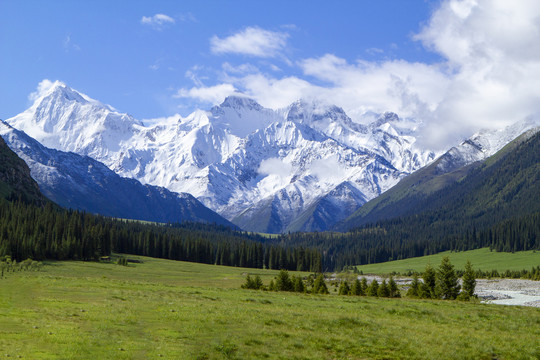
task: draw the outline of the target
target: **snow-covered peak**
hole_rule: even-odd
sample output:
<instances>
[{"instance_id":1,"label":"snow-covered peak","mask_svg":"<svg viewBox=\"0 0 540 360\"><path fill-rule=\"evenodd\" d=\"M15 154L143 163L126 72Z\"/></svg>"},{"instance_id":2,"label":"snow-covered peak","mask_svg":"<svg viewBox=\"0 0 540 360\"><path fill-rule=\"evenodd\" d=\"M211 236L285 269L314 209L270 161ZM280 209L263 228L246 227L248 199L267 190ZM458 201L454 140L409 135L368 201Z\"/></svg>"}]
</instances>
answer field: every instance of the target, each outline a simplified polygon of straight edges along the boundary
<instances>
[{"instance_id":1,"label":"snow-covered peak","mask_svg":"<svg viewBox=\"0 0 540 360\"><path fill-rule=\"evenodd\" d=\"M483 130L477 133L465 140L459 145L452 148L441 157L437 166L440 171L445 172L485 159L493 155L522 134L529 131L533 133L540 131L540 118L528 117L509 126L503 129L495 130Z\"/></svg>"},{"instance_id":2,"label":"snow-covered peak","mask_svg":"<svg viewBox=\"0 0 540 360\"><path fill-rule=\"evenodd\" d=\"M259 129L265 128L273 122L280 121L279 115L271 109L267 109L263 107L254 100L246 97L234 96L230 96L225 99L223 103L218 106L213 107L210 111L211 115L211 122L216 125L224 127L231 133L240 137L244 137L254 132Z\"/></svg>"},{"instance_id":3,"label":"snow-covered peak","mask_svg":"<svg viewBox=\"0 0 540 360\"><path fill-rule=\"evenodd\" d=\"M348 117L343 109L335 105L327 104L317 100L309 101L302 99L295 102L288 107L286 111L287 112L286 116L287 120L302 123L307 123L307 124L319 122L337 121L343 123L350 123L351 119Z\"/></svg>"},{"instance_id":4,"label":"snow-covered peak","mask_svg":"<svg viewBox=\"0 0 540 360\"><path fill-rule=\"evenodd\" d=\"M117 149L121 141L131 137L137 126L142 126L142 123L127 114L123 114L116 111L111 107L73 89L59 81L52 82L44 79L39 85L36 92L29 97L33 102L32 106L24 112L6 120L11 126L24 132L48 147L65 151L71 151L86 155L96 154L106 155L107 149Z\"/></svg>"},{"instance_id":5,"label":"snow-covered peak","mask_svg":"<svg viewBox=\"0 0 540 360\"><path fill-rule=\"evenodd\" d=\"M214 108L231 108L237 110L252 110L259 111L263 109L263 107L253 99L247 97L239 96L228 96L219 106Z\"/></svg>"}]
</instances>

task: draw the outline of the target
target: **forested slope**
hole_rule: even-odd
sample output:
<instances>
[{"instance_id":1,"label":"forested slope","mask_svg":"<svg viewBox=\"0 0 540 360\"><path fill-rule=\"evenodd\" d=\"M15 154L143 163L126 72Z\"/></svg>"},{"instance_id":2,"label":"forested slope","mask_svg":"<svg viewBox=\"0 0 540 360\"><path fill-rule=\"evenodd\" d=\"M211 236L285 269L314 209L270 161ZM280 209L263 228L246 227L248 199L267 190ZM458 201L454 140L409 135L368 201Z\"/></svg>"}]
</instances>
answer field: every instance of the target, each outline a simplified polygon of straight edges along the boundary
<instances>
[{"instance_id":1,"label":"forested slope","mask_svg":"<svg viewBox=\"0 0 540 360\"><path fill-rule=\"evenodd\" d=\"M410 214L359 226L346 233L337 233L291 234L281 237L279 241L291 245L314 245L324 252L324 264L330 268L346 265L371 263L425 255L447 250L463 250L489 246L501 251L512 251L540 249L540 132L514 146L504 149L492 157L470 169L465 176L438 190L414 198L414 211Z\"/></svg>"}]
</instances>

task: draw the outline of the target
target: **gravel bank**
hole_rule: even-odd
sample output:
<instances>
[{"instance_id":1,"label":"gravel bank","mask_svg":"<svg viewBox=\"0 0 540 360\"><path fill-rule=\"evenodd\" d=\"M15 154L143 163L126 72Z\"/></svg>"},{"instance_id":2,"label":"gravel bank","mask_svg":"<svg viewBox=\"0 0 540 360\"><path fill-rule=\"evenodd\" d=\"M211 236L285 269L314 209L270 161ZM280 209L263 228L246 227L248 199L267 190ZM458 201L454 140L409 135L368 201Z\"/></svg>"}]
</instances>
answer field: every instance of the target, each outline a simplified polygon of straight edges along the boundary
<instances>
[{"instance_id":1,"label":"gravel bank","mask_svg":"<svg viewBox=\"0 0 540 360\"><path fill-rule=\"evenodd\" d=\"M525 280L519 279L493 279L489 280L483 279L478 279L475 293L486 302L495 304L506 305L515 305L540 307L540 281Z\"/></svg>"},{"instance_id":2,"label":"gravel bank","mask_svg":"<svg viewBox=\"0 0 540 360\"><path fill-rule=\"evenodd\" d=\"M475 293L483 302L502 305L512 305L540 307L540 281L527 280L521 279L477 279L477 283ZM413 279L400 277L395 279L396 283L401 286L407 286ZM365 276L369 284L374 278L381 282L383 277L371 275L360 275L359 279Z\"/></svg>"}]
</instances>

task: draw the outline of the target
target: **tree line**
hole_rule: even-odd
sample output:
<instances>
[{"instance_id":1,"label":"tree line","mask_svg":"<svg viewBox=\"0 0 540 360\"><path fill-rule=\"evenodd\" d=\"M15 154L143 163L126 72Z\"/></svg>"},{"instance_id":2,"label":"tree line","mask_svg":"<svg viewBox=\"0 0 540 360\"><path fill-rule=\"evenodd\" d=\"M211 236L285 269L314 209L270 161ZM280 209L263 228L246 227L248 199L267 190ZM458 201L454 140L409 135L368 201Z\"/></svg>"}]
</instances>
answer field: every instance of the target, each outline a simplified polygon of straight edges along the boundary
<instances>
[{"instance_id":1,"label":"tree line","mask_svg":"<svg viewBox=\"0 0 540 360\"><path fill-rule=\"evenodd\" d=\"M469 260L461 277L462 285L458 281L458 274L448 257L443 257L440 266L435 270L430 264L424 270L422 282L416 273L406 293L407 297L416 298L452 300L457 299L465 301L477 298L474 294L476 285L475 272ZM248 274L242 288L269 291L284 291L311 294L330 294L323 274L312 274L303 278L295 275L290 276L287 270L282 269L278 274L268 285L264 285L259 275L252 277ZM366 277L356 276L351 285L345 280L339 282L338 295L351 296L364 296L394 298L401 298L401 291L392 276L380 282L374 278L369 285Z\"/></svg>"},{"instance_id":2,"label":"tree line","mask_svg":"<svg viewBox=\"0 0 540 360\"><path fill-rule=\"evenodd\" d=\"M37 260L49 259L62 260L96 260L115 252L169 259L221 265L305 271L322 271L322 254L318 250L301 246L285 246L265 242L262 236L244 233L219 225L193 223L171 224L156 224L114 219L79 211L61 209L50 203L44 206L38 206L18 201L12 202L1 199L0 204L0 257L9 256L15 260L21 261L29 258Z\"/></svg>"},{"instance_id":3,"label":"tree line","mask_svg":"<svg viewBox=\"0 0 540 360\"><path fill-rule=\"evenodd\" d=\"M347 266L376 263L435 254L444 251L462 251L488 247L496 251L512 251L540 250L540 211L516 218L510 218L488 228L478 229L473 222L446 221L443 214L418 215L382 221L376 223L363 226L347 233L328 232L312 233L295 233L285 234L273 240L276 244L291 246L310 246L319 249L323 255L323 261L326 272L341 269Z\"/></svg>"}]
</instances>

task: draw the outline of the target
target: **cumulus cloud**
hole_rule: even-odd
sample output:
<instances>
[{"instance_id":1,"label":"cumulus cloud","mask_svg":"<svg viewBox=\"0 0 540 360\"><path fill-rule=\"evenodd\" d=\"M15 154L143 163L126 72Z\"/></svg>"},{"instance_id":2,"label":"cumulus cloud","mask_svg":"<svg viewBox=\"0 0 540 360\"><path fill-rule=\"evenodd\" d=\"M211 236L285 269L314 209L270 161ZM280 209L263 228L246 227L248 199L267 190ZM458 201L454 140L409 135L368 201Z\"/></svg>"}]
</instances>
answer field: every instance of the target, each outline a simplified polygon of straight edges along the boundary
<instances>
[{"instance_id":1,"label":"cumulus cloud","mask_svg":"<svg viewBox=\"0 0 540 360\"><path fill-rule=\"evenodd\" d=\"M148 25L153 27L158 30L162 29L165 25L171 25L175 23L175 19L167 15L163 14L156 14L152 16L143 16L140 21L142 25Z\"/></svg>"},{"instance_id":2,"label":"cumulus cloud","mask_svg":"<svg viewBox=\"0 0 540 360\"><path fill-rule=\"evenodd\" d=\"M537 85L540 79L540 3L536 1L509 2L505 1L472 0L460 1L445 1L434 14L427 25L416 37L427 47L436 51L445 57L452 72L450 85L427 123L426 130L426 138L432 133L431 139L435 142L445 142L451 134L463 137L480 128L499 128L539 112L540 108L540 89Z\"/></svg>"},{"instance_id":3,"label":"cumulus cloud","mask_svg":"<svg viewBox=\"0 0 540 360\"><path fill-rule=\"evenodd\" d=\"M528 117L540 114L540 14L540 1L526 0L517 2L484 0L445 0L439 6L414 38L427 49L442 55L439 63L423 63L400 60L368 61L361 59L351 61L330 53L317 57L298 60L292 65L300 70L300 75L293 76L274 72L266 73L252 64L236 66L229 64L222 66L221 85L207 87L201 84L182 94L202 98L200 93L230 92L237 91L254 98L264 106L272 108L281 108L300 98L321 98L344 108L351 117L359 121L366 112L394 111L402 117L416 118L422 122L421 143L435 149L443 149L483 128L500 128ZM257 28L248 28L223 40L215 36L211 40L211 50L215 53L237 53L265 57L276 56L286 45L288 34L271 32Z\"/></svg>"},{"instance_id":4,"label":"cumulus cloud","mask_svg":"<svg viewBox=\"0 0 540 360\"><path fill-rule=\"evenodd\" d=\"M210 47L212 52L216 54L223 54L228 53L248 55L258 57L275 57L285 48L289 34L282 32L275 32L262 29L258 27L247 27L247 28L235 34L222 39L214 35L210 40Z\"/></svg>"}]
</instances>

